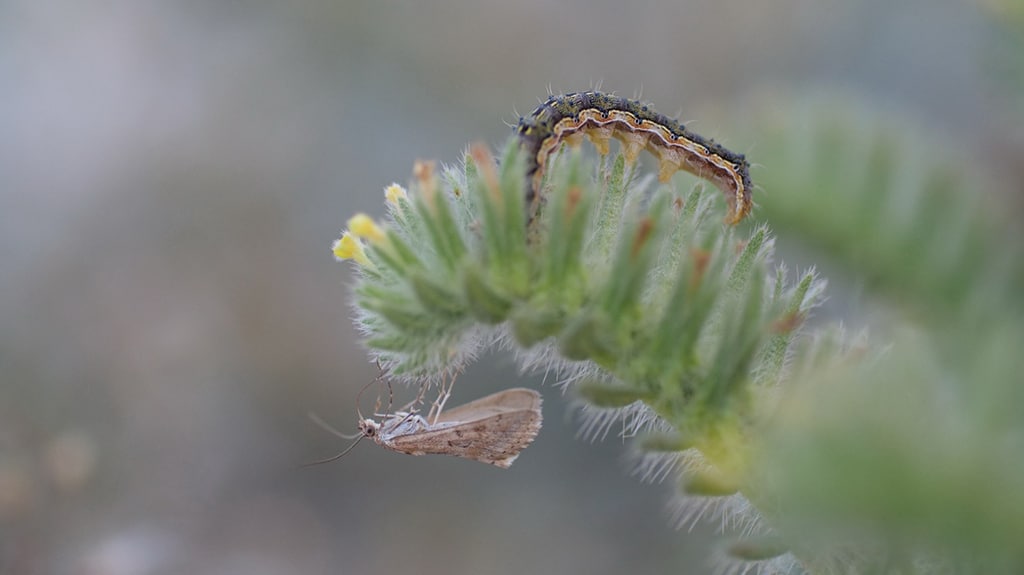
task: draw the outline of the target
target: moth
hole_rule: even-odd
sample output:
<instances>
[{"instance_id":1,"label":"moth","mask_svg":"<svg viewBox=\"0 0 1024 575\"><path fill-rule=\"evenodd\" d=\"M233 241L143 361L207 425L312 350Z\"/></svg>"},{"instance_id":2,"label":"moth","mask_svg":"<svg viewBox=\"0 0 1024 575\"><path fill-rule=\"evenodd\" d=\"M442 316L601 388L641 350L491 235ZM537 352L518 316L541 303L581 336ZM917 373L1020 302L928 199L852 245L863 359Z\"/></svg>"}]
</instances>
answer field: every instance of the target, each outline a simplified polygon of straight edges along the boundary
<instances>
[{"instance_id":1,"label":"moth","mask_svg":"<svg viewBox=\"0 0 1024 575\"><path fill-rule=\"evenodd\" d=\"M321 463L337 459L349 451L363 438L369 438L386 449L411 455L449 455L507 468L515 461L521 451L534 440L542 425L541 398L539 392L524 388L514 388L492 394L446 411L440 409L424 417L412 411L398 411L383 416L379 422L371 418L360 418L358 425L359 435L355 443L340 454L314 463Z\"/></svg>"}]
</instances>

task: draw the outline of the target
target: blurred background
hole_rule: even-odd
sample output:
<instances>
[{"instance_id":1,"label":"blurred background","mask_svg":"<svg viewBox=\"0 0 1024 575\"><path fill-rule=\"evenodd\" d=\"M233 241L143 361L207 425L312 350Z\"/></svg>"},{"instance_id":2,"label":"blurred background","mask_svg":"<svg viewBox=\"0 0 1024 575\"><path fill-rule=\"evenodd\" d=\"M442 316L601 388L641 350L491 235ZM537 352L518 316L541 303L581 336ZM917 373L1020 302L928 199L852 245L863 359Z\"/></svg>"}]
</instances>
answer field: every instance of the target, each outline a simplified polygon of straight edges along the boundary
<instances>
[{"instance_id":1,"label":"blurred background","mask_svg":"<svg viewBox=\"0 0 1024 575\"><path fill-rule=\"evenodd\" d=\"M334 453L345 444L306 419L311 410L344 431L355 428L355 394L376 375L350 323L350 269L333 261L330 246L355 211L383 215L383 186L406 181L416 158L455 163L469 141L504 144L513 123L549 94L600 87L628 97L640 95L701 133L747 152L753 163L773 142L759 135L759 118L779 126L815 94L886 112L925 127L992 178L1005 211L1018 215L1024 204L1024 104L1019 30L1024 11L1019 0L634 1L526 0L515 2L300 0L293 2L177 2L146 0L0 0L0 574L84 573L89 575L323 573L704 573L715 525L675 531L664 507L672 486L646 486L630 476L622 440L591 444L578 438L569 403L550 382L521 376L507 355L485 356L459 380L453 405L514 385L538 387L545 394L545 429L509 471L449 458L409 458L364 443L338 463L299 470L295 465ZM778 259L803 264L801 246L785 244L785 229L776 227L784 248Z\"/></svg>"}]
</instances>

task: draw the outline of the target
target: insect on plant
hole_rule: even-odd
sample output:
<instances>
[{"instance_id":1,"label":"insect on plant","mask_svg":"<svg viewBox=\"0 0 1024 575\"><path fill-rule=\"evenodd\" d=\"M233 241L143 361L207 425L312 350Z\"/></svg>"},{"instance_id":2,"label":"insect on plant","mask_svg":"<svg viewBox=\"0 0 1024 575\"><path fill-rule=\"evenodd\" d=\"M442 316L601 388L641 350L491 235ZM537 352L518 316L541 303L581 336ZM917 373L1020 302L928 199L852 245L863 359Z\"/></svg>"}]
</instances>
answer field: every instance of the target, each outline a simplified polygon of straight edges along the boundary
<instances>
[{"instance_id":1,"label":"insect on plant","mask_svg":"<svg viewBox=\"0 0 1024 575\"><path fill-rule=\"evenodd\" d=\"M388 384L389 394L388 408L383 414L379 412L380 402L379 397L374 414L380 421L359 415L358 432L354 437L341 434L311 414L316 422L335 434L349 439L356 438L355 442L337 455L307 464L314 465L337 460L349 452L364 438L369 438L386 449L411 455L439 454L465 458L505 468L510 467L522 450L534 440L542 425L541 398L539 392L524 388L514 388L498 392L446 411L444 406L450 396L455 377L442 381L438 395L425 418L416 411L422 403L428 385L422 385L418 397L398 411L390 412L393 395L390 383L382 373L372 384L382 381Z\"/></svg>"}]
</instances>

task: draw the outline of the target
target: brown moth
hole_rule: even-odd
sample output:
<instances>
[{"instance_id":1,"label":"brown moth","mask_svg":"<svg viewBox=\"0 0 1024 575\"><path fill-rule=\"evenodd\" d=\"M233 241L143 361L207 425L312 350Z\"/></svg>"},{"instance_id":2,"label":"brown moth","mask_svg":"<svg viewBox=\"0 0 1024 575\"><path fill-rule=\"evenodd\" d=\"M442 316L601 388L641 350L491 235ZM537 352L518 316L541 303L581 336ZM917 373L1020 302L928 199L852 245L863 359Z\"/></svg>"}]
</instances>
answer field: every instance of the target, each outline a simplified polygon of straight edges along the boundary
<instances>
[{"instance_id":1,"label":"brown moth","mask_svg":"<svg viewBox=\"0 0 1024 575\"><path fill-rule=\"evenodd\" d=\"M436 418L425 418L414 413L400 411L385 417L379 422L369 418L360 419L358 426L361 434L387 449L411 455L439 454L460 457L507 468L515 461L521 450L531 443L539 431L542 423L540 394L532 389L515 388L496 393L440 413Z\"/></svg>"},{"instance_id":2,"label":"brown moth","mask_svg":"<svg viewBox=\"0 0 1024 575\"><path fill-rule=\"evenodd\" d=\"M384 415L380 422L370 418L360 418L358 425L359 434L355 443L337 455L307 464L312 465L333 461L345 455L363 438L369 438L386 449L411 455L439 454L460 457L507 468L515 461L521 451L534 440L542 424L541 397L538 392L524 388L514 388L489 395L466 404L444 411L443 404L448 395L445 391L426 418L409 409ZM337 435L344 436L318 420L317 422Z\"/></svg>"}]
</instances>

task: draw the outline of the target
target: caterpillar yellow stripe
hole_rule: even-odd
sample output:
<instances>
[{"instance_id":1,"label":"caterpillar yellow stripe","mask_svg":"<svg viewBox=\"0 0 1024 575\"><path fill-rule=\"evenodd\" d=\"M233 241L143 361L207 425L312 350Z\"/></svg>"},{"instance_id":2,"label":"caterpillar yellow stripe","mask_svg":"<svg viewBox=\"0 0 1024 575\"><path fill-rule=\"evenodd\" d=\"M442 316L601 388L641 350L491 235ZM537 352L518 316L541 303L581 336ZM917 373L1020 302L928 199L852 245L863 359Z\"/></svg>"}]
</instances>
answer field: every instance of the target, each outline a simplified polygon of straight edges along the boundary
<instances>
[{"instance_id":1,"label":"caterpillar yellow stripe","mask_svg":"<svg viewBox=\"0 0 1024 575\"><path fill-rule=\"evenodd\" d=\"M749 164L744 155L730 151L712 140L693 133L676 120L658 113L645 103L595 91L551 96L528 117L521 118L515 130L527 155L527 201L533 209L540 195L544 172L549 158L564 142L574 146L584 137L588 138L602 155L608 154L611 137L622 141L622 152L627 162L633 163L644 148L648 150L659 159L659 180L666 183L676 171L682 170L709 181L723 192L730 207L725 222L736 225L750 213L752 206Z\"/></svg>"}]
</instances>

